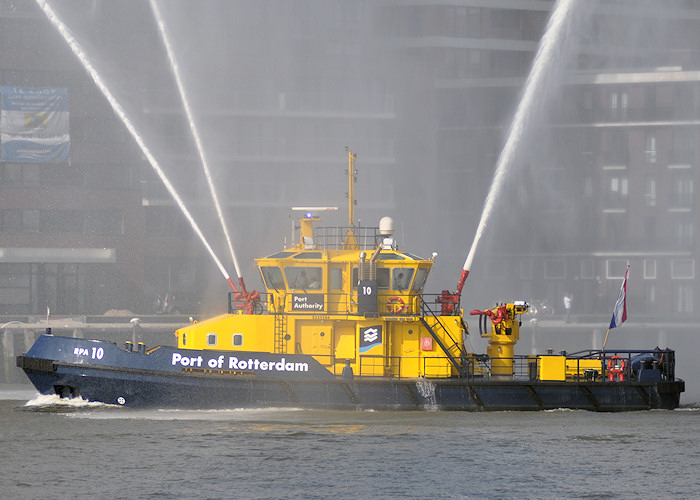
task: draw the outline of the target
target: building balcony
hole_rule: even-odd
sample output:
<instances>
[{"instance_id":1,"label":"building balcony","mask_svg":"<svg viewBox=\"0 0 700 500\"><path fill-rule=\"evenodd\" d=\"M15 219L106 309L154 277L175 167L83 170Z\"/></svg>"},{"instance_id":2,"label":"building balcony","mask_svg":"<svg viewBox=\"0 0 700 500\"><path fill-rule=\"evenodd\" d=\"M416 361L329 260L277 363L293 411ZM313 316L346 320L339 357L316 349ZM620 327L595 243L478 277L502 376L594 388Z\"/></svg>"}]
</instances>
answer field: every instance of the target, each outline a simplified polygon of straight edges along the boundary
<instances>
[{"instance_id":1,"label":"building balcony","mask_svg":"<svg viewBox=\"0 0 700 500\"><path fill-rule=\"evenodd\" d=\"M700 124L700 107L690 105L686 107L656 107L652 108L646 107L606 109L593 109L562 107L554 121L560 125L610 123L648 125L646 124L669 125L680 123L696 122Z\"/></svg>"},{"instance_id":2,"label":"building balcony","mask_svg":"<svg viewBox=\"0 0 700 500\"><path fill-rule=\"evenodd\" d=\"M220 164L230 162L304 162L310 164L335 162L345 146L352 146L355 150L360 151L365 162L380 163L395 163L394 143L390 138L370 137L351 137L305 136L301 137L265 136L239 136L235 134L225 134L225 143L218 143L207 137L206 151L210 160ZM178 136L169 136L168 153L179 160L198 161L198 155L190 145L190 141Z\"/></svg>"},{"instance_id":3,"label":"building balcony","mask_svg":"<svg viewBox=\"0 0 700 500\"><path fill-rule=\"evenodd\" d=\"M305 117L357 117L394 118L393 94L368 95L364 93L340 92L336 93L294 92L254 92L233 90L226 92L215 92L206 94L207 101L192 103L195 110L208 116L265 116L269 117L282 116ZM185 114L179 98L175 92L164 92L157 90L144 90L142 94L142 109L145 114Z\"/></svg>"}]
</instances>

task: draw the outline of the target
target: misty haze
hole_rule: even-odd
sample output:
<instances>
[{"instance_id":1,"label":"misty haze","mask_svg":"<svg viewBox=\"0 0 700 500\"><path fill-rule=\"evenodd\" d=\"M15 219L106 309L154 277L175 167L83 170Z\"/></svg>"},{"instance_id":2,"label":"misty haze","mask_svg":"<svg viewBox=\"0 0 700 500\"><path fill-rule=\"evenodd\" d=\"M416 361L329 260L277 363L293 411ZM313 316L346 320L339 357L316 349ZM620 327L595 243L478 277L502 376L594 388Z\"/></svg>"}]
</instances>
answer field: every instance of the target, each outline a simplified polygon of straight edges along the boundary
<instances>
[{"instance_id":1,"label":"misty haze","mask_svg":"<svg viewBox=\"0 0 700 500\"><path fill-rule=\"evenodd\" d=\"M316 1L169 1L157 2L193 114L241 272L249 289L263 289L253 258L269 255L292 243L291 206L338 206L340 210L323 215L325 224L347 224L347 147L357 154L356 216L362 226L377 226L383 215L394 218L400 247L423 257L438 253L426 291L454 290L481 219L484 204L554 3L505 1L489 8L488 2ZM679 352L679 377L700 379L690 357L699 345L695 334L700 292L694 274L698 237L694 183L698 176L700 121L700 8L684 0L579 2L551 59L540 62L548 68L533 94L521 142L513 149L501 190L476 252L462 295L463 308L491 308L495 303L520 299L547 306L554 316L525 318L519 351L600 347L627 264L629 322L612 333L612 343L665 344ZM100 315L112 310L151 315L154 297L167 292L186 292L201 298L200 315L224 312L229 284L152 165L87 71L36 3L0 0L0 86L66 88L70 105L70 150L67 158L36 163L3 156L0 166L0 312L9 318L47 315ZM238 279L154 12L147 1L62 0L49 2L136 129L232 279ZM547 328L545 322L564 319L564 294L573 298L571 336ZM473 334L474 347L480 352L483 341Z\"/></svg>"}]
</instances>

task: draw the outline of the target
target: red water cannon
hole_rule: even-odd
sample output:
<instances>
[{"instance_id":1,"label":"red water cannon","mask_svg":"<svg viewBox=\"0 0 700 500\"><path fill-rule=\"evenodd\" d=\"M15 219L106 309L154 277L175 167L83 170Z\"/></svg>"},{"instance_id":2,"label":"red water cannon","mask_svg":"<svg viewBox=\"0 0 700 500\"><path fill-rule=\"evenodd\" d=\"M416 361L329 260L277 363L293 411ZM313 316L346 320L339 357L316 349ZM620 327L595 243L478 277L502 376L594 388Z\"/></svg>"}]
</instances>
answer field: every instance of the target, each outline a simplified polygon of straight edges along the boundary
<instances>
[{"instance_id":1,"label":"red water cannon","mask_svg":"<svg viewBox=\"0 0 700 500\"><path fill-rule=\"evenodd\" d=\"M448 290L443 290L441 294L436 299L437 303L441 304L441 313L443 316L454 315L459 310L460 296L458 293L453 293Z\"/></svg>"},{"instance_id":2,"label":"red water cannon","mask_svg":"<svg viewBox=\"0 0 700 500\"><path fill-rule=\"evenodd\" d=\"M472 315L482 315L486 316L491 320L494 325L499 324L503 321L508 318L507 306L504 304L493 309L485 310L484 311L478 310L473 310L469 313Z\"/></svg>"},{"instance_id":3,"label":"red water cannon","mask_svg":"<svg viewBox=\"0 0 700 500\"><path fill-rule=\"evenodd\" d=\"M226 279L234 291L234 295L233 299L236 307L237 308L247 314L253 314L255 309L256 304L260 301L260 294L256 291L247 291L245 285L243 278L239 277L238 279L240 290L236 288L231 278Z\"/></svg>"},{"instance_id":4,"label":"red water cannon","mask_svg":"<svg viewBox=\"0 0 700 500\"><path fill-rule=\"evenodd\" d=\"M469 273L469 270L463 270L458 283L456 292L453 293L448 290L443 290L441 294L436 299L437 303L441 304L441 315L453 315L458 311L461 297L461 292L465 281Z\"/></svg>"}]
</instances>

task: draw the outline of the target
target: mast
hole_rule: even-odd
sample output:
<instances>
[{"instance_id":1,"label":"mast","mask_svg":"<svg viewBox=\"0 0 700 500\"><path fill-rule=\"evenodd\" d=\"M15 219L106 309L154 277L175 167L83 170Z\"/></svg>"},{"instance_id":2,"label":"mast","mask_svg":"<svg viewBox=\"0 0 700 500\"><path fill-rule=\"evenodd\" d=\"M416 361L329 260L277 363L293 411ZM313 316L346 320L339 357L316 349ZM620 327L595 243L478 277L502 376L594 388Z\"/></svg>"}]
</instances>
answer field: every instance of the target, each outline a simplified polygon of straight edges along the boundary
<instances>
[{"instance_id":1,"label":"mast","mask_svg":"<svg viewBox=\"0 0 700 500\"><path fill-rule=\"evenodd\" d=\"M355 226L355 220L354 211L356 203L354 190L354 185L357 179L357 172L354 167L354 164L357 157L353 152L346 147L348 154L348 168L347 170L349 187L347 192L349 210L348 211L348 231L343 246L344 249L357 249L357 241L353 229Z\"/></svg>"},{"instance_id":2,"label":"mast","mask_svg":"<svg viewBox=\"0 0 700 500\"><path fill-rule=\"evenodd\" d=\"M354 168L354 163L356 159L356 155L350 150L348 150L348 178L349 186L348 195L349 209L348 214L349 220L348 225L352 227L354 224L354 210L356 203L354 191L354 184L357 179L357 172Z\"/></svg>"}]
</instances>

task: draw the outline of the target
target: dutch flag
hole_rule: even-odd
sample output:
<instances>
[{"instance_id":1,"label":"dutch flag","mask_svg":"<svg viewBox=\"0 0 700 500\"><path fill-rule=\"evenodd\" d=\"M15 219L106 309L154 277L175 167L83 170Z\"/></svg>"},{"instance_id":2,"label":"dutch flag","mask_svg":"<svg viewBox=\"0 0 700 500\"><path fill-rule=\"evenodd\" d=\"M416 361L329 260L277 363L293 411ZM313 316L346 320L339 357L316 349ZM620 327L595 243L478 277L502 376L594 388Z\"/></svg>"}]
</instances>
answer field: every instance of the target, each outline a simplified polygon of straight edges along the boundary
<instances>
[{"instance_id":1,"label":"dutch flag","mask_svg":"<svg viewBox=\"0 0 700 500\"><path fill-rule=\"evenodd\" d=\"M614 309L609 329L611 329L621 325L627 318L626 297L626 288L629 269L629 265L628 265L625 273Z\"/></svg>"}]
</instances>

